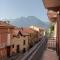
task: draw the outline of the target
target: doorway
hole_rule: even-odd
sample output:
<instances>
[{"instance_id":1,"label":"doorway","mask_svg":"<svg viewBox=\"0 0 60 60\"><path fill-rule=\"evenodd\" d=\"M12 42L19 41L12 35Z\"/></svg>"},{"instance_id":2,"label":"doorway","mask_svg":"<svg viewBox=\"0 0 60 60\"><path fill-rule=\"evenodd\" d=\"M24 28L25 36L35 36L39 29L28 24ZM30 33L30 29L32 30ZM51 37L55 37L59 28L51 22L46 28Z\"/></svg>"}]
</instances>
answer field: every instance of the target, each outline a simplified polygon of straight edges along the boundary
<instances>
[{"instance_id":1,"label":"doorway","mask_svg":"<svg viewBox=\"0 0 60 60\"><path fill-rule=\"evenodd\" d=\"M23 48L23 53L27 52L26 51L26 48Z\"/></svg>"},{"instance_id":2,"label":"doorway","mask_svg":"<svg viewBox=\"0 0 60 60\"><path fill-rule=\"evenodd\" d=\"M7 46L6 50L7 48L7 57L10 57L10 48L12 47L8 46Z\"/></svg>"},{"instance_id":3,"label":"doorway","mask_svg":"<svg viewBox=\"0 0 60 60\"><path fill-rule=\"evenodd\" d=\"M19 45L17 45L17 47L16 52L19 53L20 52Z\"/></svg>"}]
</instances>

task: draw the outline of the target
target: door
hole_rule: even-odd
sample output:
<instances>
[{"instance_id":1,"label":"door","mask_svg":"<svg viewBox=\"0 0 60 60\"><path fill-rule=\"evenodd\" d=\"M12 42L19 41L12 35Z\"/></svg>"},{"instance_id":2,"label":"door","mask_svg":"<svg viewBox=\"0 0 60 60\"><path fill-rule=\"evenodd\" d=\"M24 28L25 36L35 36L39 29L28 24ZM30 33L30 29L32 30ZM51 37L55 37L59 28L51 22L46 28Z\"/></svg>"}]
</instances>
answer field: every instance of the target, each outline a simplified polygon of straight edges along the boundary
<instances>
[{"instance_id":1,"label":"door","mask_svg":"<svg viewBox=\"0 0 60 60\"><path fill-rule=\"evenodd\" d=\"M7 46L7 57L10 57L10 46Z\"/></svg>"},{"instance_id":2,"label":"door","mask_svg":"<svg viewBox=\"0 0 60 60\"><path fill-rule=\"evenodd\" d=\"M26 51L25 47L24 49L23 47L23 53L27 52Z\"/></svg>"},{"instance_id":3,"label":"door","mask_svg":"<svg viewBox=\"0 0 60 60\"><path fill-rule=\"evenodd\" d=\"M19 45L17 45L17 47L16 52L19 53L20 52Z\"/></svg>"}]
</instances>

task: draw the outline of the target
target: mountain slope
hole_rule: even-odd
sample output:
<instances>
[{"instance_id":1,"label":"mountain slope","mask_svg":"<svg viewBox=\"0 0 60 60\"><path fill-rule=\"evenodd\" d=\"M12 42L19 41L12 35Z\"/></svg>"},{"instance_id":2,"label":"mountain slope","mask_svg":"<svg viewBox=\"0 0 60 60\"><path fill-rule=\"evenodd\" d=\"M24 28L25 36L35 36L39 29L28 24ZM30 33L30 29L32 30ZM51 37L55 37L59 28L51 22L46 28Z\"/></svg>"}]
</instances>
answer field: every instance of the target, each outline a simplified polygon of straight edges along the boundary
<instances>
[{"instance_id":1,"label":"mountain slope","mask_svg":"<svg viewBox=\"0 0 60 60\"><path fill-rule=\"evenodd\" d=\"M18 19L13 19L11 22L11 24L16 25L18 27L28 27L33 25L36 26L45 28L49 27L47 26L49 25L43 22L39 19L34 16L29 16L26 18L27 17L16 18Z\"/></svg>"}]
</instances>

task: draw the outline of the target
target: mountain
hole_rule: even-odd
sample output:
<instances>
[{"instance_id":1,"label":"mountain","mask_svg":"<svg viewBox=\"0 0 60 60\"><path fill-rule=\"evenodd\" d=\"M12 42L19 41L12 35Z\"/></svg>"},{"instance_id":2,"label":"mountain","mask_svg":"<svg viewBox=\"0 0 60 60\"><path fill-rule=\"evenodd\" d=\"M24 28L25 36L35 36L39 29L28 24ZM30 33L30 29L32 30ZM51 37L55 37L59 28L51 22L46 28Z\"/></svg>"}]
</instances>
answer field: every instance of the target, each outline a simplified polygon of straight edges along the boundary
<instances>
[{"instance_id":1,"label":"mountain","mask_svg":"<svg viewBox=\"0 0 60 60\"><path fill-rule=\"evenodd\" d=\"M28 27L33 25L34 26L46 28L48 27L48 24L45 23L41 21L41 20L34 16L27 16L29 17L24 17L13 19L11 20L11 24L16 25L18 27Z\"/></svg>"}]
</instances>

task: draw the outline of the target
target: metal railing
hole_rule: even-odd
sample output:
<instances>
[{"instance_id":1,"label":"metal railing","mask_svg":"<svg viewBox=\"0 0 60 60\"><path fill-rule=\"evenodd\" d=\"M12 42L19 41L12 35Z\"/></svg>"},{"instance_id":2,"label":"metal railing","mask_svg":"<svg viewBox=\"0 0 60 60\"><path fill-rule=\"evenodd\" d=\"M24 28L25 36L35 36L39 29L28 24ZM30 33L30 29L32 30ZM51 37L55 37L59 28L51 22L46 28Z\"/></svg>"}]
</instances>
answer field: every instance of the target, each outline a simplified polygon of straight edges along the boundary
<instances>
[{"instance_id":1,"label":"metal railing","mask_svg":"<svg viewBox=\"0 0 60 60\"><path fill-rule=\"evenodd\" d=\"M51 37L48 41L48 48L55 49L56 49L56 37Z\"/></svg>"},{"instance_id":2,"label":"metal railing","mask_svg":"<svg viewBox=\"0 0 60 60\"><path fill-rule=\"evenodd\" d=\"M47 42L47 38L45 37L43 37L35 46L28 51L23 55L22 59L18 59L21 60L39 60L41 55L42 55L42 54L46 47Z\"/></svg>"}]
</instances>

